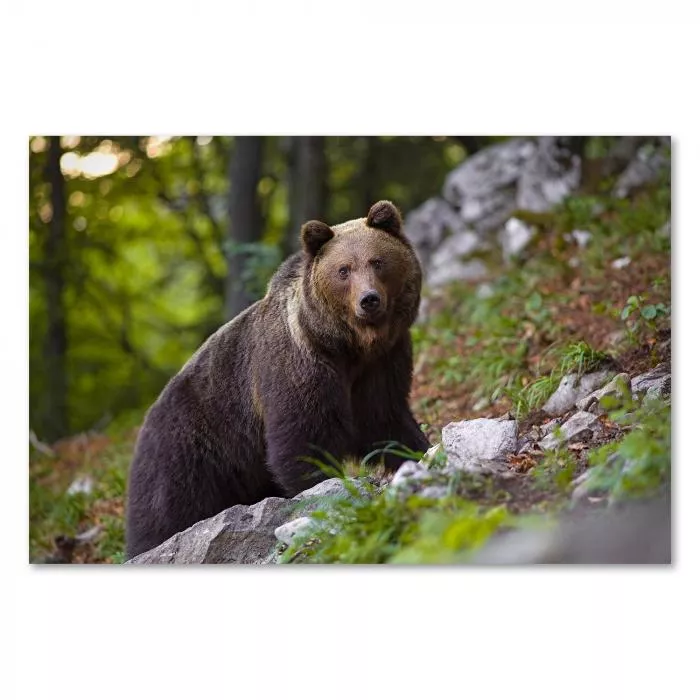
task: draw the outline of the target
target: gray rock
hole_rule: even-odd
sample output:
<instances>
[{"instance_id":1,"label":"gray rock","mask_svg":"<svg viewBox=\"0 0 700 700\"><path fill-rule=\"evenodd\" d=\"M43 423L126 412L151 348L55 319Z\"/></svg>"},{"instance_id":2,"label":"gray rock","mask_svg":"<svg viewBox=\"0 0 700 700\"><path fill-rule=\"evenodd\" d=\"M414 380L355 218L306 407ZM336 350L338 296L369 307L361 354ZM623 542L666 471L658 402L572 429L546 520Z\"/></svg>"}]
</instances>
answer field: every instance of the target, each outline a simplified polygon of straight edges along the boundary
<instances>
[{"instance_id":1,"label":"gray rock","mask_svg":"<svg viewBox=\"0 0 700 700\"><path fill-rule=\"evenodd\" d=\"M443 196L450 204L460 208L461 217L468 225L472 225L478 233L494 230L504 224L516 207L516 196L517 182L524 170L526 163L536 154L537 146L533 141L526 139L512 139L505 142L493 145L468 158L457 168L448 175L443 190Z\"/></svg>"},{"instance_id":2,"label":"gray rock","mask_svg":"<svg viewBox=\"0 0 700 700\"><path fill-rule=\"evenodd\" d=\"M589 437L599 426L599 418L594 414L583 411L578 411L571 418L561 425L559 429L552 432L543 438L539 443L542 449L552 449L575 440L580 440Z\"/></svg>"},{"instance_id":3,"label":"gray rock","mask_svg":"<svg viewBox=\"0 0 700 700\"><path fill-rule=\"evenodd\" d=\"M458 259L454 259L439 266L433 266L432 263L427 275L426 284L431 287L439 287L455 281L474 281L482 279L487 276L488 270L485 264L480 259L472 259L465 262Z\"/></svg>"},{"instance_id":4,"label":"gray rock","mask_svg":"<svg viewBox=\"0 0 700 700\"><path fill-rule=\"evenodd\" d=\"M483 278L487 273L487 268L481 260L470 260L469 256L478 251L483 250L487 247L478 235L472 231L464 230L445 239L430 258L427 271L426 284L430 287L436 288L453 281L471 281Z\"/></svg>"},{"instance_id":5,"label":"gray rock","mask_svg":"<svg viewBox=\"0 0 700 700\"><path fill-rule=\"evenodd\" d=\"M275 530L289 520L291 507L287 499L271 497L251 506L238 505L228 509L211 518L196 523L186 530L178 533L158 546L129 560L126 564L193 564L197 563L262 564L269 563L274 559Z\"/></svg>"},{"instance_id":6,"label":"gray rock","mask_svg":"<svg viewBox=\"0 0 700 700\"><path fill-rule=\"evenodd\" d=\"M659 398L667 396L671 391L671 377L670 366L666 363L661 363L651 370L632 379L631 384L632 395L637 400L643 397L648 398Z\"/></svg>"},{"instance_id":7,"label":"gray rock","mask_svg":"<svg viewBox=\"0 0 700 700\"><path fill-rule=\"evenodd\" d=\"M516 257L524 250L535 235L535 229L517 218L509 218L505 225L499 234L499 241L502 249L504 262L507 262Z\"/></svg>"},{"instance_id":8,"label":"gray rock","mask_svg":"<svg viewBox=\"0 0 700 700\"><path fill-rule=\"evenodd\" d=\"M580 377L575 374L565 375L556 391L552 394L544 405L542 410L553 416L562 415L574 407L577 401L583 398L606 383L611 376L611 372L607 370L603 370L587 374Z\"/></svg>"},{"instance_id":9,"label":"gray rock","mask_svg":"<svg viewBox=\"0 0 700 700\"><path fill-rule=\"evenodd\" d=\"M447 496L449 492L448 486L438 485L431 485L419 491L419 495L425 498L433 499L438 500L443 498Z\"/></svg>"},{"instance_id":10,"label":"gray rock","mask_svg":"<svg viewBox=\"0 0 700 700\"><path fill-rule=\"evenodd\" d=\"M580 157L572 153L567 137L542 136L538 140L536 153L525 164L517 185L516 204L517 208L535 212L544 212L549 210L555 205L559 203L579 185L581 177L581 164Z\"/></svg>"},{"instance_id":11,"label":"gray rock","mask_svg":"<svg viewBox=\"0 0 700 700\"><path fill-rule=\"evenodd\" d=\"M635 157L620 176L617 181L613 191L614 195L618 197L625 197L638 188L657 180L665 169L670 167L670 140L663 140L661 144L645 144L639 148Z\"/></svg>"},{"instance_id":12,"label":"gray rock","mask_svg":"<svg viewBox=\"0 0 700 700\"><path fill-rule=\"evenodd\" d=\"M616 376L602 388L577 401L576 408L580 411L587 411L597 413L602 412L599 401L605 396L615 396L621 399L627 394L631 393L631 382L629 374L621 373Z\"/></svg>"},{"instance_id":13,"label":"gray rock","mask_svg":"<svg viewBox=\"0 0 700 700\"><path fill-rule=\"evenodd\" d=\"M446 237L453 236L458 236L467 231L467 226L454 207L440 197L433 197L408 214L405 223L405 233L413 245L424 269L428 266L431 257Z\"/></svg>"},{"instance_id":14,"label":"gray rock","mask_svg":"<svg viewBox=\"0 0 700 700\"><path fill-rule=\"evenodd\" d=\"M313 524L313 520L306 516L297 518L276 528L274 532L276 539L286 545L290 545L295 537L308 531Z\"/></svg>"},{"instance_id":15,"label":"gray rock","mask_svg":"<svg viewBox=\"0 0 700 700\"><path fill-rule=\"evenodd\" d=\"M672 547L670 501L667 497L650 502L630 504L619 510L606 510L583 514L573 515L564 519L554 528L537 530L531 529L515 531L495 536L472 558L471 563L477 565L581 564L670 564L672 560Z\"/></svg>"},{"instance_id":16,"label":"gray rock","mask_svg":"<svg viewBox=\"0 0 700 700\"><path fill-rule=\"evenodd\" d=\"M517 447L517 420L499 420L480 418L477 419L451 423L444 427L442 433L442 440L447 457L448 469L469 469L473 466L474 460L499 460L516 451Z\"/></svg>"},{"instance_id":17,"label":"gray rock","mask_svg":"<svg viewBox=\"0 0 700 700\"><path fill-rule=\"evenodd\" d=\"M562 423L561 418L554 418L544 423L541 427L540 425L540 430L542 435L546 435L550 433Z\"/></svg>"},{"instance_id":18,"label":"gray rock","mask_svg":"<svg viewBox=\"0 0 700 700\"><path fill-rule=\"evenodd\" d=\"M300 493L292 499L271 497L251 506L238 505L225 510L213 517L196 523L186 530L178 533L158 546L129 560L126 564L180 564L213 563L262 564L272 563L275 559L274 548L276 542L275 531L295 516L299 518L317 508L320 501L325 498L346 497L352 496L341 479L333 478L324 481ZM352 479L352 483L362 490L362 480Z\"/></svg>"},{"instance_id":19,"label":"gray rock","mask_svg":"<svg viewBox=\"0 0 700 700\"><path fill-rule=\"evenodd\" d=\"M484 248L480 237L472 231L465 230L465 231L455 234L445 239L435 251L432 256L431 261L432 266L439 267L450 262L455 258L463 260L479 250Z\"/></svg>"},{"instance_id":20,"label":"gray rock","mask_svg":"<svg viewBox=\"0 0 700 700\"><path fill-rule=\"evenodd\" d=\"M331 478L323 481L308 489L301 492L291 500L295 501L333 496L348 496L350 495L342 479L338 478ZM352 479L349 481L359 487L361 486L361 480Z\"/></svg>"}]
</instances>

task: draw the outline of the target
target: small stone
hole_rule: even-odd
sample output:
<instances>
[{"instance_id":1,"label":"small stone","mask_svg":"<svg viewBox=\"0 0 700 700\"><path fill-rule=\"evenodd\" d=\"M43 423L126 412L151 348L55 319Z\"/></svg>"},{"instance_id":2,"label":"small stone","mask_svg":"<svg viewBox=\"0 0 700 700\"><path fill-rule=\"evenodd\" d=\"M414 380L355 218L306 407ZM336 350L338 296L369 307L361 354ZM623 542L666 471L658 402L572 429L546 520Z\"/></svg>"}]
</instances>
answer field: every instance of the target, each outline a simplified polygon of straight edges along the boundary
<instances>
[{"instance_id":1,"label":"small stone","mask_svg":"<svg viewBox=\"0 0 700 700\"><path fill-rule=\"evenodd\" d=\"M587 374L580 377L575 374L566 375L562 379L558 388L550 397L543 407L543 411L553 416L562 415L574 407L577 401L586 396L606 383L612 374L608 370L604 370Z\"/></svg>"},{"instance_id":2,"label":"small stone","mask_svg":"<svg viewBox=\"0 0 700 700\"><path fill-rule=\"evenodd\" d=\"M509 218L499 236L499 240L502 248L504 261L507 262L518 255L524 250L535 235L535 229L517 218Z\"/></svg>"},{"instance_id":3,"label":"small stone","mask_svg":"<svg viewBox=\"0 0 700 700\"><path fill-rule=\"evenodd\" d=\"M293 539L304 532L309 530L313 523L312 519L306 516L295 519L276 528L274 532L275 536L279 541L288 546L292 543Z\"/></svg>"},{"instance_id":4,"label":"small stone","mask_svg":"<svg viewBox=\"0 0 700 700\"><path fill-rule=\"evenodd\" d=\"M514 453L517 448L517 420L499 420L480 418L476 419L450 423L442 430L442 441L447 455L448 469L460 469L471 460L494 460L503 459L508 455Z\"/></svg>"},{"instance_id":5,"label":"small stone","mask_svg":"<svg viewBox=\"0 0 700 700\"><path fill-rule=\"evenodd\" d=\"M666 363L662 363L649 371L632 379L631 386L633 396L637 401L642 397L651 393L651 398L657 397L658 398L667 396L671 391L671 377L670 366Z\"/></svg>"},{"instance_id":6,"label":"small stone","mask_svg":"<svg viewBox=\"0 0 700 700\"><path fill-rule=\"evenodd\" d=\"M517 453L518 455L523 454L530 451L533 447L533 443L528 439L523 440L518 442L518 446Z\"/></svg>"},{"instance_id":7,"label":"small stone","mask_svg":"<svg viewBox=\"0 0 700 700\"><path fill-rule=\"evenodd\" d=\"M488 283L481 283L477 288L476 293L476 297L481 300L487 299L492 297L495 293L494 289L492 285Z\"/></svg>"},{"instance_id":8,"label":"small stone","mask_svg":"<svg viewBox=\"0 0 700 700\"><path fill-rule=\"evenodd\" d=\"M540 428L542 435L546 435L550 433L561 424L561 418L553 418L542 425Z\"/></svg>"},{"instance_id":9,"label":"small stone","mask_svg":"<svg viewBox=\"0 0 700 700\"><path fill-rule=\"evenodd\" d=\"M89 476L82 476L75 479L70 485L66 491L67 495L74 495L79 493L88 494L92 492L94 485L94 479Z\"/></svg>"},{"instance_id":10,"label":"small stone","mask_svg":"<svg viewBox=\"0 0 700 700\"><path fill-rule=\"evenodd\" d=\"M621 269L627 267L631 263L631 259L628 255L615 260L611 263L611 267L615 269Z\"/></svg>"},{"instance_id":11,"label":"small stone","mask_svg":"<svg viewBox=\"0 0 700 700\"><path fill-rule=\"evenodd\" d=\"M431 478L427 469L414 461L405 461L399 468L394 475L390 483L390 487L398 487L412 481L421 481Z\"/></svg>"},{"instance_id":12,"label":"small stone","mask_svg":"<svg viewBox=\"0 0 700 700\"><path fill-rule=\"evenodd\" d=\"M585 230L573 230L571 235L578 245L579 247L584 248L588 245L592 237L592 232Z\"/></svg>"},{"instance_id":13,"label":"small stone","mask_svg":"<svg viewBox=\"0 0 700 700\"><path fill-rule=\"evenodd\" d=\"M629 374L621 373L614 377L611 381L602 388L592 393L576 402L576 407L579 411L602 412L600 405L600 400L605 396L615 396L621 399L631 391L631 382Z\"/></svg>"},{"instance_id":14,"label":"small stone","mask_svg":"<svg viewBox=\"0 0 700 700\"><path fill-rule=\"evenodd\" d=\"M599 417L593 414L585 411L580 411L574 415L562 425L559 430L555 430L539 442L543 450L554 449L576 439L581 440L589 436L599 425Z\"/></svg>"}]
</instances>

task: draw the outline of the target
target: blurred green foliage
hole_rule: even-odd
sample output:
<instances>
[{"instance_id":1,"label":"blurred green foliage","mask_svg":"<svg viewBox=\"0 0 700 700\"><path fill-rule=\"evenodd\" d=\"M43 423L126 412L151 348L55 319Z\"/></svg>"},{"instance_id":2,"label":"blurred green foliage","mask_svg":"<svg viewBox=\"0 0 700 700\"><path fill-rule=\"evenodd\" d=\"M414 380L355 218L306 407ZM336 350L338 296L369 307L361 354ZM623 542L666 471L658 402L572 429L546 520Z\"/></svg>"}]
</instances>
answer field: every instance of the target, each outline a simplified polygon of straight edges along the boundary
<instances>
[{"instance_id":1,"label":"blurred green foliage","mask_svg":"<svg viewBox=\"0 0 700 700\"><path fill-rule=\"evenodd\" d=\"M203 340L225 321L224 294L228 255L243 249L248 259L242 282L254 299L263 295L270 276L281 260L289 216L288 137L266 137L257 197L263 222L261 240L240 244L228 228L229 163L235 150L235 137L173 137L97 136L61 137L61 168L65 182L65 226L59 261L47 259L49 229L53 216L48 165L50 137L37 136L30 139L30 184L29 241L30 255L30 426L41 439L58 439L50 413L58 409L47 392L49 382L46 343L48 330L46 281L58 262L65 278L63 297L66 333L65 369L67 389L63 432L69 434L123 420L143 411ZM445 174L466 156L465 146L455 137L329 137L325 138L326 196L321 215L333 224L362 214L374 200L390 197L406 212L442 186Z\"/></svg>"}]
</instances>

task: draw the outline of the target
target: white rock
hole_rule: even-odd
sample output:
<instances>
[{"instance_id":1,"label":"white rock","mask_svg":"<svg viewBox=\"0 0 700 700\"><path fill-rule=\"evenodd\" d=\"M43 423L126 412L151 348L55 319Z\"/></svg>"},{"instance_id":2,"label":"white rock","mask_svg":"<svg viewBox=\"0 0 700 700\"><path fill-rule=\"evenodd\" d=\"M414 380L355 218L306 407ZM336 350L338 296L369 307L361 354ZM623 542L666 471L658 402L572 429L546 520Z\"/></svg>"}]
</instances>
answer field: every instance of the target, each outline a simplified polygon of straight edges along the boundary
<instances>
[{"instance_id":1,"label":"white rock","mask_svg":"<svg viewBox=\"0 0 700 700\"><path fill-rule=\"evenodd\" d=\"M447 202L439 197L433 197L408 214L405 223L405 233L413 245L423 266L427 267L430 258L447 236L460 234L467 231L467 227L455 208Z\"/></svg>"},{"instance_id":2,"label":"white rock","mask_svg":"<svg viewBox=\"0 0 700 700\"><path fill-rule=\"evenodd\" d=\"M530 139L511 139L483 149L468 158L447 176L443 190L443 197L454 206L459 207L461 218L479 233L497 229L502 226L516 207L516 187L527 163L537 153L537 145Z\"/></svg>"},{"instance_id":3,"label":"white rock","mask_svg":"<svg viewBox=\"0 0 700 700\"><path fill-rule=\"evenodd\" d=\"M535 233L535 229L517 218L510 218L506 223L499 236L499 240L502 248L504 261L508 262L511 258L516 257L521 253L532 239Z\"/></svg>"},{"instance_id":4,"label":"white rock","mask_svg":"<svg viewBox=\"0 0 700 700\"><path fill-rule=\"evenodd\" d=\"M476 460L499 460L516 451L517 447L517 420L507 420L501 421L492 419L480 418L477 419L451 423L444 427L442 433L442 440L447 457L448 469L461 469L471 461Z\"/></svg>"},{"instance_id":5,"label":"white rock","mask_svg":"<svg viewBox=\"0 0 700 700\"><path fill-rule=\"evenodd\" d=\"M585 230L574 230L571 234L575 240L579 247L583 248L587 246L590 241L592 237L592 232Z\"/></svg>"},{"instance_id":6,"label":"white rock","mask_svg":"<svg viewBox=\"0 0 700 700\"><path fill-rule=\"evenodd\" d=\"M631 262L631 258L629 256L625 256L615 260L611 263L611 267L615 269L621 269L628 266Z\"/></svg>"},{"instance_id":7,"label":"white rock","mask_svg":"<svg viewBox=\"0 0 700 700\"><path fill-rule=\"evenodd\" d=\"M83 476L75 479L70 485L67 490L67 495L73 495L79 493L89 494L92 492L94 485L94 479L89 476Z\"/></svg>"},{"instance_id":8,"label":"white rock","mask_svg":"<svg viewBox=\"0 0 700 700\"><path fill-rule=\"evenodd\" d=\"M547 211L560 202L578 186L581 176L581 164L579 156L572 153L571 144L568 137L540 136L537 143L537 152L525 165L517 185L516 208L536 212Z\"/></svg>"},{"instance_id":9,"label":"white rock","mask_svg":"<svg viewBox=\"0 0 700 700\"><path fill-rule=\"evenodd\" d=\"M562 379L558 388L549 398L543 407L543 411L554 416L561 415L574 407L577 401L604 385L611 375L609 371L604 370L583 375L580 379L576 374L565 375Z\"/></svg>"},{"instance_id":10,"label":"white rock","mask_svg":"<svg viewBox=\"0 0 700 700\"><path fill-rule=\"evenodd\" d=\"M286 545L290 545L295 537L309 530L313 524L311 517L301 517L277 527L274 531L275 537L281 542Z\"/></svg>"}]
</instances>

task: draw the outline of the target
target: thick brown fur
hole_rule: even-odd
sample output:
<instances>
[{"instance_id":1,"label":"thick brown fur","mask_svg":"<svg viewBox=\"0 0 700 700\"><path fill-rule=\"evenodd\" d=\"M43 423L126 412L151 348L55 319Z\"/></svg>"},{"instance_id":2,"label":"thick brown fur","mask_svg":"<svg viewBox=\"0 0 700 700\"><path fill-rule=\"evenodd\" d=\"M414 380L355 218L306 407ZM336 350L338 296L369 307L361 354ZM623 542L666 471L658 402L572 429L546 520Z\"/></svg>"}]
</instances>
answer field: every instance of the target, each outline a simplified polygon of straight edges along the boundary
<instances>
[{"instance_id":1,"label":"thick brown fur","mask_svg":"<svg viewBox=\"0 0 700 700\"><path fill-rule=\"evenodd\" d=\"M373 205L367 217L331 227L316 221L305 224L301 233L303 250L287 259L273 276L266 295L211 336L166 387L148 413L140 433L130 473L127 510L127 556L132 557L151 548L194 523L236 504L251 504L270 496L292 496L328 477L300 457L321 457L321 449L339 458L361 459L383 442L394 441L421 452L429 446L407 406L412 374L412 357L409 330L417 315L421 285L420 264L403 233L400 212L386 200ZM386 454L384 467L395 470L402 458Z\"/></svg>"}]
</instances>

